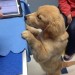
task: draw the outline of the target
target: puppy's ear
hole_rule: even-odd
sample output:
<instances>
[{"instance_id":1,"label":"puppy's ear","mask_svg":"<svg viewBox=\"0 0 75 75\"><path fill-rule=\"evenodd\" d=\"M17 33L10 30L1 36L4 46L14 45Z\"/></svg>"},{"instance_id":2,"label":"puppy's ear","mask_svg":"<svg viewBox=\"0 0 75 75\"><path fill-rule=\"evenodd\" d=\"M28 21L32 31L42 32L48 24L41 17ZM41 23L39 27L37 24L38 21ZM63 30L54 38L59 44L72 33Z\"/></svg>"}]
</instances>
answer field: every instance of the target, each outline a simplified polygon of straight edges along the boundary
<instances>
[{"instance_id":1,"label":"puppy's ear","mask_svg":"<svg viewBox=\"0 0 75 75\"><path fill-rule=\"evenodd\" d=\"M48 25L48 26L45 31L51 38L54 38L58 36L59 34L59 32L58 27L54 26L52 25L54 24L50 25L52 24Z\"/></svg>"},{"instance_id":2,"label":"puppy's ear","mask_svg":"<svg viewBox=\"0 0 75 75\"><path fill-rule=\"evenodd\" d=\"M62 16L57 16L59 17L53 17L55 18L51 19L49 24L46 28L45 32L47 32L50 36L55 38L56 37L57 37L63 33L65 32L65 24L63 19Z\"/></svg>"}]
</instances>

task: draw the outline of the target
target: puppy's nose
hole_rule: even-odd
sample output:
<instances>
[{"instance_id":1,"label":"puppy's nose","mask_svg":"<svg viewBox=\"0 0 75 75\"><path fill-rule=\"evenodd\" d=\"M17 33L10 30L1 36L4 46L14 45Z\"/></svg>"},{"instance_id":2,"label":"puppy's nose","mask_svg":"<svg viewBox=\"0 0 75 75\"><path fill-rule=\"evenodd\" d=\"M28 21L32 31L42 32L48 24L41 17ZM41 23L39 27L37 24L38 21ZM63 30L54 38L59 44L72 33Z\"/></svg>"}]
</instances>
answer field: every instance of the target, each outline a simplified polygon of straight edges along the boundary
<instances>
[{"instance_id":1,"label":"puppy's nose","mask_svg":"<svg viewBox=\"0 0 75 75\"><path fill-rule=\"evenodd\" d=\"M24 16L24 19L27 20L27 16Z\"/></svg>"}]
</instances>

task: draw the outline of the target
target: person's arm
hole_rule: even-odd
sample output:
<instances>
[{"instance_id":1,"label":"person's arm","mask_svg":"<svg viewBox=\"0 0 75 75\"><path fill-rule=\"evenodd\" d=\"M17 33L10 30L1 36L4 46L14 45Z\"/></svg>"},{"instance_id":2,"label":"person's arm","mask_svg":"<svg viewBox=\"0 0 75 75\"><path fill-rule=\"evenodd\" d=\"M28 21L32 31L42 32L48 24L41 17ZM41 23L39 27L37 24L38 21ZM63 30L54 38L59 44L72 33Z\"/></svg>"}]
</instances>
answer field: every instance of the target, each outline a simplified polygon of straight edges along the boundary
<instances>
[{"instance_id":1,"label":"person's arm","mask_svg":"<svg viewBox=\"0 0 75 75\"><path fill-rule=\"evenodd\" d=\"M59 8L63 14L67 17L67 23L70 24L72 20L71 12L71 8L68 2L66 1L68 0L59 0Z\"/></svg>"},{"instance_id":2,"label":"person's arm","mask_svg":"<svg viewBox=\"0 0 75 75\"><path fill-rule=\"evenodd\" d=\"M68 0L59 0L59 8L64 15L67 16L70 14L71 14L71 8L67 1Z\"/></svg>"},{"instance_id":3,"label":"person's arm","mask_svg":"<svg viewBox=\"0 0 75 75\"><path fill-rule=\"evenodd\" d=\"M0 11L0 17L1 19L3 15ZM0 9L1 11L1 6Z\"/></svg>"},{"instance_id":4,"label":"person's arm","mask_svg":"<svg viewBox=\"0 0 75 75\"><path fill-rule=\"evenodd\" d=\"M0 13L0 17L1 19L3 15L1 14L3 13Z\"/></svg>"}]
</instances>

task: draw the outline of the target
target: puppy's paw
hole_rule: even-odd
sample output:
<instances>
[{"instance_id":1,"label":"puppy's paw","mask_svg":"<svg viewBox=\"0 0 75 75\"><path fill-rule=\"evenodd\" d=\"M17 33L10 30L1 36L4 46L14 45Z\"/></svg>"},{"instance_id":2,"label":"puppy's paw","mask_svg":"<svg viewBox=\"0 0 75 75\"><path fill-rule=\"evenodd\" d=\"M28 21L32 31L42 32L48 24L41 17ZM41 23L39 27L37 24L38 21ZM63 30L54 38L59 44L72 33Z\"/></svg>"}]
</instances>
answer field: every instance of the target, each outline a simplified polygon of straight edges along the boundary
<instances>
[{"instance_id":1,"label":"puppy's paw","mask_svg":"<svg viewBox=\"0 0 75 75\"><path fill-rule=\"evenodd\" d=\"M27 40L31 39L32 33L30 31L26 30L23 32L22 33L22 38Z\"/></svg>"}]
</instances>

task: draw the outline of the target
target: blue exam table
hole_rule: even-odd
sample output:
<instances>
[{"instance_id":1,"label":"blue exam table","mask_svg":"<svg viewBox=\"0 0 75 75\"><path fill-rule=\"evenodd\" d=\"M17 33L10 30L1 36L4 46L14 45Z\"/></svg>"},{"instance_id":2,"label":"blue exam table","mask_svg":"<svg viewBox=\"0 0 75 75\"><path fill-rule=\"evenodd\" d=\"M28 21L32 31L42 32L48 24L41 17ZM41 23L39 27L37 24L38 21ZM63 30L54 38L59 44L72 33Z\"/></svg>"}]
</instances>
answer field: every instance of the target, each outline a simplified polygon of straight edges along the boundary
<instances>
[{"instance_id":1,"label":"blue exam table","mask_svg":"<svg viewBox=\"0 0 75 75\"><path fill-rule=\"evenodd\" d=\"M27 41L23 39L22 40L21 34L26 28L25 21L24 20L24 15L28 14L29 12L30 14L30 11L27 5L24 1L25 0L19 0L21 1L20 4L21 2L22 14L23 16L21 17L17 17L5 19L0 19L0 75L18 75L22 74L22 67L23 69L22 64L22 54L24 50L26 50L27 56L28 61L30 61L30 58L28 52L29 54L28 49Z\"/></svg>"}]
</instances>

